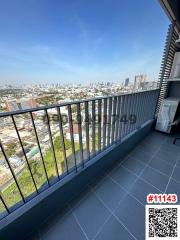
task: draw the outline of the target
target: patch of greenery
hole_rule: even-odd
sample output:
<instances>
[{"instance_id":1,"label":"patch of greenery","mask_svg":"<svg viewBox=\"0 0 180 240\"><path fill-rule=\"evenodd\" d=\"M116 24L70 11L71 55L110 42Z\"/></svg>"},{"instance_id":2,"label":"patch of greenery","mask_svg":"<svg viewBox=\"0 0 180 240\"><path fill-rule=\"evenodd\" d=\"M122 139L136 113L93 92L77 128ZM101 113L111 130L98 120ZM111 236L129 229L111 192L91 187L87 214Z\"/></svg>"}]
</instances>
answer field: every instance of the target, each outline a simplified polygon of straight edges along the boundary
<instances>
[{"instance_id":1,"label":"patch of greenery","mask_svg":"<svg viewBox=\"0 0 180 240\"><path fill-rule=\"evenodd\" d=\"M22 192L24 196L24 197L28 197L30 195L34 192L35 192L35 188L32 179L27 165L26 165L21 173L17 176L17 180ZM31 170L36 184L38 189L40 189L43 185L47 184L47 181L42 161L41 159L37 159L35 160L31 160L29 161ZM17 187L14 181L2 192L3 197L5 201L8 205L10 207L22 200L21 199L21 197ZM47 173L49 179L52 179L57 176L56 174L56 170L55 163L53 157L52 149L50 148L49 148L46 153L44 157L44 161ZM60 136L57 136L54 141L55 154L57 162L58 170L59 174L63 173L62 172L62 168L61 164L62 164L64 160L63 153L62 143L60 139ZM66 155L69 156L71 155L71 144L69 140L65 139ZM0 204L0 212L4 210L2 206ZM77 149L78 149L77 145L79 144L75 143L76 150Z\"/></svg>"}]
</instances>

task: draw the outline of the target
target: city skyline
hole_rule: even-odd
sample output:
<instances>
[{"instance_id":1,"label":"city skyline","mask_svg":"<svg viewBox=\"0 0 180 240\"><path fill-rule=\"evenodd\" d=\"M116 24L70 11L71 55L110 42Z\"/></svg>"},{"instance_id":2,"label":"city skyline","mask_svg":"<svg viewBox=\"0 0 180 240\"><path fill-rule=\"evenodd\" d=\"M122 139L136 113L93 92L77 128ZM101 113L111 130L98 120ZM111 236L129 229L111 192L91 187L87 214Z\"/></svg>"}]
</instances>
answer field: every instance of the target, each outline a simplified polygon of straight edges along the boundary
<instances>
[{"instance_id":1,"label":"city skyline","mask_svg":"<svg viewBox=\"0 0 180 240\"><path fill-rule=\"evenodd\" d=\"M159 5L156 1L145 1L139 0L135 2L122 0L121 2L108 0L93 2L83 2L83 0L62 2L54 1L54 3L47 1L34 1L27 3L21 0L10 3L7 1L2 4L0 12L0 27L1 31L0 52L0 78L1 84L28 84L26 83L38 84L58 82L63 83L81 83L103 81L123 81L127 76L131 79L136 75L142 73L147 73L149 80L156 80L158 75L164 42L164 38L167 30L168 21Z\"/></svg>"}]
</instances>

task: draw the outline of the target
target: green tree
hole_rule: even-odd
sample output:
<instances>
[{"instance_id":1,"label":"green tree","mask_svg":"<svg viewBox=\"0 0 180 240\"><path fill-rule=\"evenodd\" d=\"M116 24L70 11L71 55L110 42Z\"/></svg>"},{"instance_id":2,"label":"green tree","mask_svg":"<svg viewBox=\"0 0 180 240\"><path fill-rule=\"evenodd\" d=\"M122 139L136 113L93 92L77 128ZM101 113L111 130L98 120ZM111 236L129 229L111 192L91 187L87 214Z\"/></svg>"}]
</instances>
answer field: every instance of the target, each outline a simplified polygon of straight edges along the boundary
<instances>
[{"instance_id":1,"label":"green tree","mask_svg":"<svg viewBox=\"0 0 180 240\"><path fill-rule=\"evenodd\" d=\"M8 156L14 155L16 151L16 143L11 143L7 145L7 147L6 152Z\"/></svg>"}]
</instances>

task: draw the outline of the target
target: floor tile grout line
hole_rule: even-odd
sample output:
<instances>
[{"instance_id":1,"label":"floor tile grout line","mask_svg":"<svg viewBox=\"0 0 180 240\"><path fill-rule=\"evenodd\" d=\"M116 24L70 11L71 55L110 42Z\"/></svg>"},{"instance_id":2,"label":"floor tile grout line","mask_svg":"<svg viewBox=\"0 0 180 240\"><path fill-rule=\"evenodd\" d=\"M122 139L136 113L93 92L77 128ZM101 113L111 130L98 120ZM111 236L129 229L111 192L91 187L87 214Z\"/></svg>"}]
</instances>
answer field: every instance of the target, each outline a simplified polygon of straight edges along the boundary
<instances>
[{"instance_id":1,"label":"floor tile grout line","mask_svg":"<svg viewBox=\"0 0 180 240\"><path fill-rule=\"evenodd\" d=\"M118 202L118 207L114 209L114 211L118 208L121 201L128 195L127 191L125 191L125 193L121 200ZM95 196L99 199L97 192L96 194L96 189L92 187L90 187L91 191L95 194ZM101 226L101 228L100 226L101 230L107 221L105 221ZM112 212L109 217L108 216L108 220L112 215L113 217ZM123 190L121 186L118 185L118 188L121 188ZM107 174L106 175L107 180L109 178ZM108 211L113 212L109 210L110 209L106 207L108 210ZM97 235L97 233L94 238L92 239L95 239ZM102 199L101 203L103 201L104 202Z\"/></svg>"},{"instance_id":2,"label":"floor tile grout line","mask_svg":"<svg viewBox=\"0 0 180 240\"><path fill-rule=\"evenodd\" d=\"M150 155L152 154L150 152L143 149L144 148L138 145L135 149L136 149ZM170 152L165 150L164 149L163 147L162 152L167 153L165 152ZM164 144L160 145L160 148L159 151L163 145ZM157 158L160 158L161 160L161 158L157 156ZM166 140L167 140L167 139L166 138ZM172 150L173 150L173 149L172 148Z\"/></svg>"},{"instance_id":3,"label":"floor tile grout line","mask_svg":"<svg viewBox=\"0 0 180 240\"><path fill-rule=\"evenodd\" d=\"M74 208L71 207L71 205L70 205L71 211L78 224L82 231L84 233L88 240L89 240L88 236L87 236L86 232L81 225L78 219L78 218L74 212ZM88 184L89 190L87 194L87 196L90 192L92 195L92 187L89 185ZM112 215L110 211L108 210L110 209L107 209L109 213L108 217L107 218L110 218ZM98 200L100 201L95 194L96 193L93 193ZM87 199L85 198L86 196L82 199ZM106 222L107 219L104 221ZM94 240L94 237L93 238Z\"/></svg>"},{"instance_id":4,"label":"floor tile grout line","mask_svg":"<svg viewBox=\"0 0 180 240\"><path fill-rule=\"evenodd\" d=\"M150 165L148 164L150 163L147 163L148 167L157 172L158 172L163 175L168 177L169 179L170 175L166 174L163 172L155 168ZM146 164L144 162L133 157L130 157L133 159L137 161L142 164ZM173 166L169 164L167 162L167 165L170 165L172 168ZM126 168L128 167L123 166ZM123 165L123 164L122 163L122 165ZM129 168L129 170L130 170L130 169Z\"/></svg>"},{"instance_id":5,"label":"floor tile grout line","mask_svg":"<svg viewBox=\"0 0 180 240\"><path fill-rule=\"evenodd\" d=\"M144 150L144 147L148 147L148 146L146 143L147 146L143 146L139 145L138 144L137 149L142 151L146 153L149 153L154 150L151 149L150 151L148 150ZM169 152L163 148L161 148L158 150L161 151L164 153ZM153 147L155 149L159 147ZM170 146L166 146L169 148L170 148ZM164 146L160 144L162 146L160 147ZM151 146L152 146L152 145L151 144ZM173 150L173 149L172 148L172 150Z\"/></svg>"},{"instance_id":6,"label":"floor tile grout line","mask_svg":"<svg viewBox=\"0 0 180 240\"><path fill-rule=\"evenodd\" d=\"M160 156L156 156L154 157L164 162L169 165L174 166L174 164L172 163L167 162L167 161L162 158L158 157ZM145 153L151 155L151 154L145 151L141 150L140 151ZM128 156L132 158L133 158L133 156L134 155L128 154L130 155L126 155ZM134 158L137 160L139 159L136 158L135 156ZM142 162L144 161L139 160L140 161Z\"/></svg>"},{"instance_id":7,"label":"floor tile grout line","mask_svg":"<svg viewBox=\"0 0 180 240\"><path fill-rule=\"evenodd\" d=\"M93 240L97 239L96 238L102 230L105 225L113 215L111 214L110 214L105 221L100 227L95 235L92 239Z\"/></svg>"},{"instance_id":8,"label":"floor tile grout line","mask_svg":"<svg viewBox=\"0 0 180 240\"><path fill-rule=\"evenodd\" d=\"M172 177L171 178L172 180L179 184L180 184L180 181ZM176 165L176 167L177 167L177 166Z\"/></svg>"},{"instance_id":9,"label":"floor tile grout line","mask_svg":"<svg viewBox=\"0 0 180 240\"><path fill-rule=\"evenodd\" d=\"M172 170L172 172L169 178L168 182L164 191L165 194L166 192L168 187L171 180L177 164L177 162L180 158L180 153L177 158L174 166Z\"/></svg>"},{"instance_id":10,"label":"floor tile grout line","mask_svg":"<svg viewBox=\"0 0 180 240\"><path fill-rule=\"evenodd\" d=\"M143 181L149 185L155 188L160 192L163 193L163 191L162 191L154 185L143 178L141 176L139 179ZM128 171L130 173L137 177L138 177L138 174L135 173L131 170L126 167L122 164L123 165L119 165L119 167L121 167ZM107 174L109 175L110 177L111 172ZM119 184L121 187L123 186L119 183ZM114 170L113 168L112 172ZM145 163L144 164L145 166Z\"/></svg>"},{"instance_id":11,"label":"floor tile grout line","mask_svg":"<svg viewBox=\"0 0 180 240\"><path fill-rule=\"evenodd\" d=\"M135 199L137 201L144 207L144 204L134 196L126 189L119 183L111 177L108 175L109 178L117 185L118 185L118 187L122 189L122 190L126 192L126 195L128 195ZM134 182L133 183L133 184L130 189L133 188Z\"/></svg>"},{"instance_id":12,"label":"floor tile grout line","mask_svg":"<svg viewBox=\"0 0 180 240\"><path fill-rule=\"evenodd\" d=\"M163 193L163 191L162 191L154 185L142 177L141 176L137 179L139 179L143 181L149 185L150 185L155 188L160 192ZM140 175L138 175L134 173L133 172L133 171L128 169L122 165L122 167L133 174L138 177Z\"/></svg>"},{"instance_id":13,"label":"floor tile grout line","mask_svg":"<svg viewBox=\"0 0 180 240\"><path fill-rule=\"evenodd\" d=\"M69 206L71 214L72 214L74 218L80 229L84 235L87 240L89 240L89 239L85 231L81 225L77 217L73 211L73 210L70 204L67 206Z\"/></svg>"},{"instance_id":14,"label":"floor tile grout line","mask_svg":"<svg viewBox=\"0 0 180 240\"><path fill-rule=\"evenodd\" d=\"M158 151L163 144L164 143L168 140L165 138L164 140L157 149L154 153L155 154L152 154L151 158L149 160L145 165L143 169L141 171L139 175L136 175L137 177L133 184L134 185L138 180L139 179L140 179L142 174L145 170L146 169L148 164L150 163L154 156ZM122 166L122 161L120 165Z\"/></svg>"},{"instance_id":15,"label":"floor tile grout line","mask_svg":"<svg viewBox=\"0 0 180 240\"><path fill-rule=\"evenodd\" d=\"M124 224L115 214L115 212L119 206L113 211L105 204L107 203L103 203L105 202L94 192L94 193L99 200L100 202L101 200L101 202L104 206L105 208L106 206L107 210L111 212L112 216L114 216L116 219L123 227L133 238L133 239L138 240L131 232Z\"/></svg>"},{"instance_id":16,"label":"floor tile grout line","mask_svg":"<svg viewBox=\"0 0 180 240\"><path fill-rule=\"evenodd\" d=\"M169 178L170 175L166 174L163 172L155 168L148 164L148 167L157 172L158 173L159 173Z\"/></svg>"}]
</instances>

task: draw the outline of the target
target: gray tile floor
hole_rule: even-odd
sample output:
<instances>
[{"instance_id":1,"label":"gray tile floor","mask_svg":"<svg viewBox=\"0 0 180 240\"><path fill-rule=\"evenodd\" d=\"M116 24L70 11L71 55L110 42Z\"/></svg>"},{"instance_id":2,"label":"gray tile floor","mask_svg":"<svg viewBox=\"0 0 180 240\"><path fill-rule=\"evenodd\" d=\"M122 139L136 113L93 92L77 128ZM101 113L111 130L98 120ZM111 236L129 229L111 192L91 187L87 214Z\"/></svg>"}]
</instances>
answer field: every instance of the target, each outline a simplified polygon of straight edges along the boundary
<instances>
[{"instance_id":1,"label":"gray tile floor","mask_svg":"<svg viewBox=\"0 0 180 240\"><path fill-rule=\"evenodd\" d=\"M176 193L180 197L180 147L176 146L172 144L173 138L164 134L153 132L148 136L137 146L122 160L93 184L77 199L68 205L64 214L58 215L51 220L45 223L41 228L37 230L37 236L33 239L52 240L93 240L114 240L118 239L127 240L132 239L145 240L145 207L147 194L152 193Z\"/></svg>"}]
</instances>

